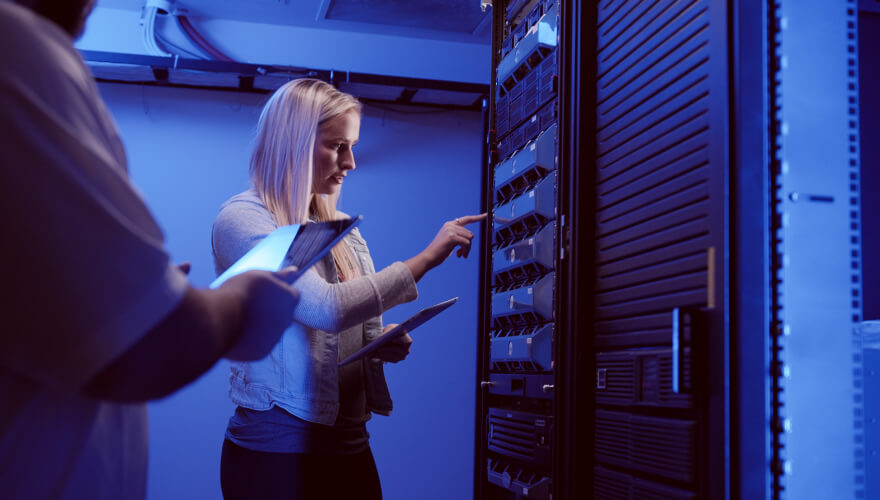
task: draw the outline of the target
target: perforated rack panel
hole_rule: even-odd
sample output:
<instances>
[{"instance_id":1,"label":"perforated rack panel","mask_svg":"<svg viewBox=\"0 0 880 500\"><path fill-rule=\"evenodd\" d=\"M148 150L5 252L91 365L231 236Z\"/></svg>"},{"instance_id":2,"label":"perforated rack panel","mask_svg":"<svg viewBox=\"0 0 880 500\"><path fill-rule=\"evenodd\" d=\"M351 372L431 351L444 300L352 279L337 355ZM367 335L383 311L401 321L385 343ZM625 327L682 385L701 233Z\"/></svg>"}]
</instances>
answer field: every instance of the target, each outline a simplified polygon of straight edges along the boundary
<instances>
[{"instance_id":1,"label":"perforated rack panel","mask_svg":"<svg viewBox=\"0 0 880 500\"><path fill-rule=\"evenodd\" d=\"M773 364L775 381L773 420L776 486L778 498L873 498L865 490L861 381L853 377L861 367L853 345L853 332L862 319L861 237L857 41L858 8L855 1L771 1L773 35L772 136L773 192L774 313L776 341ZM804 107L806 102L822 104Z\"/></svg>"}]
</instances>

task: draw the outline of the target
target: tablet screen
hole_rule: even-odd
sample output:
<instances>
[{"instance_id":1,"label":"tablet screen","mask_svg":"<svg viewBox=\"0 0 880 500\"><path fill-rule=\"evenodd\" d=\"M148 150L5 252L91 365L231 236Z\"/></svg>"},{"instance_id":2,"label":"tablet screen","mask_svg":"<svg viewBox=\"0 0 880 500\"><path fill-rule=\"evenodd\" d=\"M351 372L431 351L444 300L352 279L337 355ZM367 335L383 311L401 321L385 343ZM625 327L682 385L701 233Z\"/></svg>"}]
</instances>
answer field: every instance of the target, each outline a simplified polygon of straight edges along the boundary
<instances>
[{"instance_id":1,"label":"tablet screen","mask_svg":"<svg viewBox=\"0 0 880 500\"><path fill-rule=\"evenodd\" d=\"M216 288L232 276L251 270L276 271L295 264L300 271L290 280L291 284L309 268L317 262L362 221L362 216L352 218L323 222L311 222L301 225L292 225L279 227L267 236L219 276L211 283L210 288Z\"/></svg>"},{"instance_id":2,"label":"tablet screen","mask_svg":"<svg viewBox=\"0 0 880 500\"><path fill-rule=\"evenodd\" d=\"M302 271L306 270L317 262L334 246L360 221L361 217L316 223L311 222L302 226L292 244L280 268L296 266Z\"/></svg>"},{"instance_id":3,"label":"tablet screen","mask_svg":"<svg viewBox=\"0 0 880 500\"><path fill-rule=\"evenodd\" d=\"M412 332L412 331L455 303L458 299L458 297L453 298L423 309L396 327L376 338L371 342L339 363L342 366L357 360L373 352L380 347L406 332Z\"/></svg>"}]
</instances>

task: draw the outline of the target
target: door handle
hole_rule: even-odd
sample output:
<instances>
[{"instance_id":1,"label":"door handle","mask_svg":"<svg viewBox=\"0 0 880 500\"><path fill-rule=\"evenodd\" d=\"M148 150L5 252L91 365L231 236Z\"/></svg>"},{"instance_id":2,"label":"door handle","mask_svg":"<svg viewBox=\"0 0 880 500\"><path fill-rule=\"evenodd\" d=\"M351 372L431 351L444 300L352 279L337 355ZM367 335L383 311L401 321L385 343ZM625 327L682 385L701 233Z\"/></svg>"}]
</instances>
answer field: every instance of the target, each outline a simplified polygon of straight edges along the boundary
<instances>
[{"instance_id":1,"label":"door handle","mask_svg":"<svg viewBox=\"0 0 880 500\"><path fill-rule=\"evenodd\" d=\"M695 331L701 311L697 309L674 307L672 313L672 392L677 394L688 393L692 390L691 377L685 377L685 355L689 361L693 359L694 353L694 343Z\"/></svg>"}]
</instances>

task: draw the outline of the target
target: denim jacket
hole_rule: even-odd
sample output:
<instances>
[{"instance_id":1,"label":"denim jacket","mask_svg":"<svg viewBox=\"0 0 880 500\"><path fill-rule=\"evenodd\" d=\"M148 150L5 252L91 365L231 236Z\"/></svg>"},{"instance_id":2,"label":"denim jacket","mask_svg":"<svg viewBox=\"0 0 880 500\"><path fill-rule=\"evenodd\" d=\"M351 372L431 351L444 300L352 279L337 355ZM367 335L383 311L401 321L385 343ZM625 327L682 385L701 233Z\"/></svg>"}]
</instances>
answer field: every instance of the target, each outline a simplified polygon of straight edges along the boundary
<instances>
[{"instance_id":1,"label":"denim jacket","mask_svg":"<svg viewBox=\"0 0 880 500\"><path fill-rule=\"evenodd\" d=\"M396 262L376 274L366 243L355 229L343 241L349 245L360 264L363 277L342 284L338 283L336 267L330 254L306 273L293 285L300 292L300 300L294 311L294 321L283 334L279 342L265 359L252 362L232 362L229 397L236 405L256 410L267 410L276 405L304 420L331 426L335 422L339 407L338 394L338 333L350 328L361 329L367 343L382 333L381 313L397 304L416 299L417 293L414 279L405 264ZM213 237L215 261L219 272L237 259L275 228L270 215L255 192L251 190L232 198L223 205L214 226ZM385 415L391 414L392 406L381 360L368 359L365 380L368 407L372 412Z\"/></svg>"}]
</instances>

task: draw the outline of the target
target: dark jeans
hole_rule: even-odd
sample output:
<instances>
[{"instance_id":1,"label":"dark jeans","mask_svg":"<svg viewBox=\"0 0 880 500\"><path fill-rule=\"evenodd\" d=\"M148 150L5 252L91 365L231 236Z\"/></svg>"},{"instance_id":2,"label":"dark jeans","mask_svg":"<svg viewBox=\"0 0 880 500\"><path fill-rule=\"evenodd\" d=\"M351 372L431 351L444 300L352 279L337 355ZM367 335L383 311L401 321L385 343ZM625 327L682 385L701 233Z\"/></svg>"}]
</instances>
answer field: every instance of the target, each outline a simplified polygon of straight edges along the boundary
<instances>
[{"instance_id":1,"label":"dark jeans","mask_svg":"<svg viewBox=\"0 0 880 500\"><path fill-rule=\"evenodd\" d=\"M259 452L240 447L228 440L224 440L221 461L221 486L225 500L291 500L296 499L381 500L382 494L376 465L370 449L354 455L331 455Z\"/></svg>"}]
</instances>

